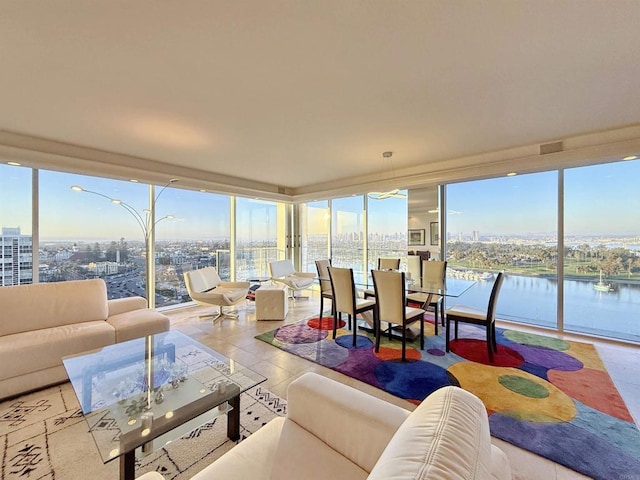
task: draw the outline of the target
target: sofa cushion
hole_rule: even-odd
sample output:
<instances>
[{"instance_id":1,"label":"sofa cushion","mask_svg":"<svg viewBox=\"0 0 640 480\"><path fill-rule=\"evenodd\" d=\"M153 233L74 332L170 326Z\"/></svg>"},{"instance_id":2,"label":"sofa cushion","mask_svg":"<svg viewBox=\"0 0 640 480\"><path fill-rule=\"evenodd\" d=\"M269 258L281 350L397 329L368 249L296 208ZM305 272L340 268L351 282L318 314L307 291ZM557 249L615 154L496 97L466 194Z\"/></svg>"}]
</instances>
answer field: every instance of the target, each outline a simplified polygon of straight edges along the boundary
<instances>
[{"instance_id":1,"label":"sofa cushion","mask_svg":"<svg viewBox=\"0 0 640 480\"><path fill-rule=\"evenodd\" d=\"M287 418L314 435L324 444L338 452L366 472L370 472L396 431L408 417L411 412L349 386L320 375L306 373L289 384L287 399L288 403ZM287 461L288 452L280 448L277 454L283 456L282 465Z\"/></svg>"},{"instance_id":2,"label":"sofa cushion","mask_svg":"<svg viewBox=\"0 0 640 480\"><path fill-rule=\"evenodd\" d=\"M61 326L107 319L108 313L106 283L100 279L85 280L0 287L0 305L2 305L2 321L0 321L0 336L8 335Z\"/></svg>"},{"instance_id":3,"label":"sofa cushion","mask_svg":"<svg viewBox=\"0 0 640 480\"><path fill-rule=\"evenodd\" d=\"M167 331L170 329L170 322L168 317L154 310L147 308L123 313L108 318L107 323L115 329L115 342L124 342L136 338L142 337Z\"/></svg>"},{"instance_id":4,"label":"sofa cushion","mask_svg":"<svg viewBox=\"0 0 640 480\"><path fill-rule=\"evenodd\" d=\"M329 479L352 480L363 480L367 478L368 473L343 455L343 452L336 451L317 437L291 420L287 419L284 424L271 470L271 478L281 480L325 480ZM367 444L361 438L359 442Z\"/></svg>"},{"instance_id":5,"label":"sofa cushion","mask_svg":"<svg viewBox=\"0 0 640 480\"><path fill-rule=\"evenodd\" d=\"M275 451L278 444L278 439L280 435L285 421L285 417L277 417L261 428L227 452L199 473L193 476L191 480L266 480L270 478L270 473Z\"/></svg>"},{"instance_id":6,"label":"sofa cushion","mask_svg":"<svg viewBox=\"0 0 640 480\"><path fill-rule=\"evenodd\" d=\"M369 476L373 480L385 480L391 478L401 480L434 479L438 480L463 479L490 480L491 446L489 428L485 406L475 395L457 387L444 387L431 394L417 407L400 427L389 443Z\"/></svg>"},{"instance_id":7,"label":"sofa cushion","mask_svg":"<svg viewBox=\"0 0 640 480\"><path fill-rule=\"evenodd\" d=\"M52 367L62 365L62 357L87 351L115 343L115 331L108 323L102 320L89 322L83 322L73 325L66 325L58 327L42 329L5 336L0 343L0 379L9 378Z\"/></svg>"}]
</instances>

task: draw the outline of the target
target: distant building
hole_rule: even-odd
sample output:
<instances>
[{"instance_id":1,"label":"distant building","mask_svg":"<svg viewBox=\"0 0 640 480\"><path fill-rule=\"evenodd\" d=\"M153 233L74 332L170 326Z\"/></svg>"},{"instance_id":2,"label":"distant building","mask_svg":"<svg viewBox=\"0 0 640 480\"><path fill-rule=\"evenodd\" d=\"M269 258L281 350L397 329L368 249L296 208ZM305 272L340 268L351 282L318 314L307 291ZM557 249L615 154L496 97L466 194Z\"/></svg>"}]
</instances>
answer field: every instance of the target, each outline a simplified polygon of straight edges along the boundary
<instances>
[{"instance_id":1,"label":"distant building","mask_svg":"<svg viewBox=\"0 0 640 480\"><path fill-rule=\"evenodd\" d=\"M0 239L0 286L7 286L25 284L31 284L33 281L33 247L31 235L21 235L19 227L3 227Z\"/></svg>"},{"instance_id":2,"label":"distant building","mask_svg":"<svg viewBox=\"0 0 640 480\"><path fill-rule=\"evenodd\" d=\"M93 262L86 266L87 270L97 276L113 275L118 273L118 263L114 262Z\"/></svg>"}]
</instances>

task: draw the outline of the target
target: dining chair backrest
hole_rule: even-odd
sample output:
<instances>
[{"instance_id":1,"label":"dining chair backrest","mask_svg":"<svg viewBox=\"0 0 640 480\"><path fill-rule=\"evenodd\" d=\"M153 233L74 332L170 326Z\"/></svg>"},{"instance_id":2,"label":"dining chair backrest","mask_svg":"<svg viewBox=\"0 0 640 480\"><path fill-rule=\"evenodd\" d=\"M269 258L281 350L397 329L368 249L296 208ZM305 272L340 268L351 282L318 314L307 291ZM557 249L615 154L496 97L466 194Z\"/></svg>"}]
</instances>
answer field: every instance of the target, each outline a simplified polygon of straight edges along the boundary
<instances>
[{"instance_id":1,"label":"dining chair backrest","mask_svg":"<svg viewBox=\"0 0 640 480\"><path fill-rule=\"evenodd\" d=\"M378 258L378 270L398 270L400 266L400 258Z\"/></svg>"},{"instance_id":2,"label":"dining chair backrest","mask_svg":"<svg viewBox=\"0 0 640 480\"><path fill-rule=\"evenodd\" d=\"M350 315L355 315L355 287L353 273L353 269L349 268L328 267L327 269L329 273L333 295L333 300L335 307L335 311L346 313Z\"/></svg>"},{"instance_id":3,"label":"dining chair backrest","mask_svg":"<svg viewBox=\"0 0 640 480\"><path fill-rule=\"evenodd\" d=\"M398 324L402 325L405 313L405 276L404 272L381 270L372 270L372 274L376 296L376 302L379 320Z\"/></svg>"},{"instance_id":4,"label":"dining chair backrest","mask_svg":"<svg viewBox=\"0 0 640 480\"><path fill-rule=\"evenodd\" d=\"M495 322L496 307L498 298L502 285L504 278L503 272L499 272L494 282L489 300L487 312L487 322Z\"/></svg>"},{"instance_id":5,"label":"dining chair backrest","mask_svg":"<svg viewBox=\"0 0 640 480\"><path fill-rule=\"evenodd\" d=\"M440 282L445 279L446 271L446 261L422 261L422 278L423 284L427 285L427 284Z\"/></svg>"},{"instance_id":6,"label":"dining chair backrest","mask_svg":"<svg viewBox=\"0 0 640 480\"><path fill-rule=\"evenodd\" d=\"M331 293L332 289L328 269L331 265L331 259L324 259L322 260L316 260L315 262L319 279L321 293Z\"/></svg>"}]
</instances>

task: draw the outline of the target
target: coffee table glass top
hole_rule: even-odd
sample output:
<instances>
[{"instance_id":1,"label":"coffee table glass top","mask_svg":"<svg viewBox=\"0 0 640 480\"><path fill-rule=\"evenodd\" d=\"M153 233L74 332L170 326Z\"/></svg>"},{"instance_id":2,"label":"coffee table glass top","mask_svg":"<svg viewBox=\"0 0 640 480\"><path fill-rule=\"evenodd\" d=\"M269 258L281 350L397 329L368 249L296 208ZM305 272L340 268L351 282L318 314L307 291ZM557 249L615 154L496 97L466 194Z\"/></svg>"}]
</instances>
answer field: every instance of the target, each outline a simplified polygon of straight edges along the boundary
<instances>
[{"instance_id":1,"label":"coffee table glass top","mask_svg":"<svg viewBox=\"0 0 640 480\"><path fill-rule=\"evenodd\" d=\"M144 445L148 450L150 441L186 424L201 421L186 432L208 421L216 415L229 411L227 402L267 379L176 330L107 346L93 351L63 358L63 362L96 444L105 463Z\"/></svg>"}]
</instances>

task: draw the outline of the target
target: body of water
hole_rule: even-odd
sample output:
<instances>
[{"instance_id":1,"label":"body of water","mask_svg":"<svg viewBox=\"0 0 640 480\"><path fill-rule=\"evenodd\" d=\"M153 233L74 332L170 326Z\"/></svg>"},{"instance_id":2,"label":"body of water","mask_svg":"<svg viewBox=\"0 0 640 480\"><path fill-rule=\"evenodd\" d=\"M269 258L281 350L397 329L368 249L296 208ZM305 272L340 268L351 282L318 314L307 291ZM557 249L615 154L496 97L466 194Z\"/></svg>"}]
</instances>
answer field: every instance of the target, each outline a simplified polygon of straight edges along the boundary
<instances>
[{"instance_id":1,"label":"body of water","mask_svg":"<svg viewBox=\"0 0 640 480\"><path fill-rule=\"evenodd\" d=\"M564 330L640 342L640 285L628 284L616 284L617 288L612 292L600 292L593 288L595 281L564 280ZM557 328L557 281L551 279L506 274L498 300L497 311L497 318L553 328ZM460 298L447 298L447 307L457 303L473 306L486 311L493 281L479 281Z\"/></svg>"}]
</instances>

